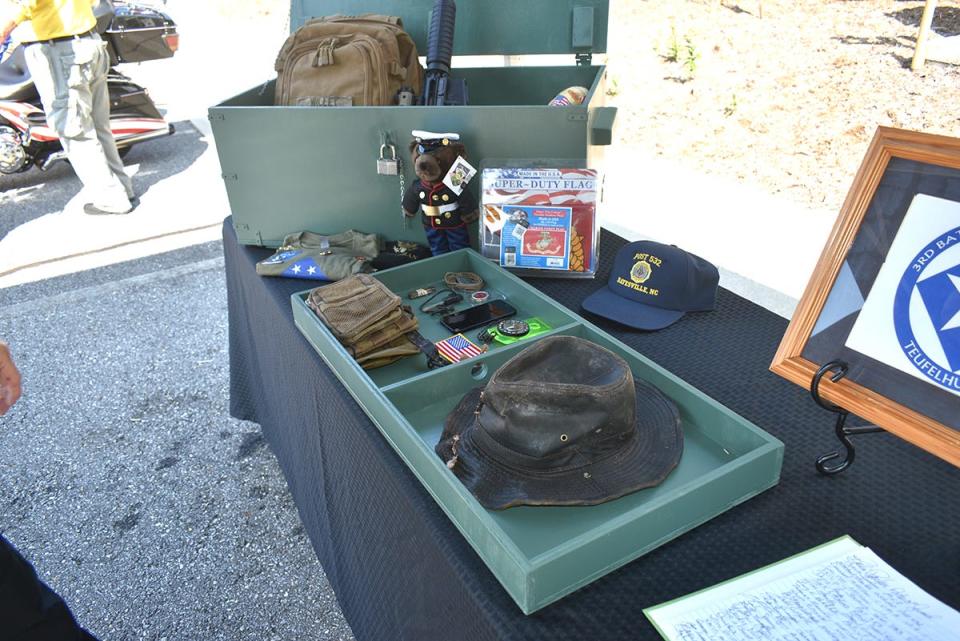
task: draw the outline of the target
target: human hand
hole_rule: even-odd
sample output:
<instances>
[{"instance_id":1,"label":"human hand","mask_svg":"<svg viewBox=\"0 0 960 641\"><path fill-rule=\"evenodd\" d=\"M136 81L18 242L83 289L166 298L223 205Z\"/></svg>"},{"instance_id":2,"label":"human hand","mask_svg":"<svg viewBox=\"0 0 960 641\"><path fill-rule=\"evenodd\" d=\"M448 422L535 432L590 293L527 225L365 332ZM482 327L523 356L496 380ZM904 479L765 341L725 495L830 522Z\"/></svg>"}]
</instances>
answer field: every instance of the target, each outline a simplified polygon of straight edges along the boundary
<instances>
[{"instance_id":1,"label":"human hand","mask_svg":"<svg viewBox=\"0 0 960 641\"><path fill-rule=\"evenodd\" d=\"M4 415L17 401L20 397L21 393L21 379L20 374L14 363L7 344L0 341L0 416Z\"/></svg>"}]
</instances>

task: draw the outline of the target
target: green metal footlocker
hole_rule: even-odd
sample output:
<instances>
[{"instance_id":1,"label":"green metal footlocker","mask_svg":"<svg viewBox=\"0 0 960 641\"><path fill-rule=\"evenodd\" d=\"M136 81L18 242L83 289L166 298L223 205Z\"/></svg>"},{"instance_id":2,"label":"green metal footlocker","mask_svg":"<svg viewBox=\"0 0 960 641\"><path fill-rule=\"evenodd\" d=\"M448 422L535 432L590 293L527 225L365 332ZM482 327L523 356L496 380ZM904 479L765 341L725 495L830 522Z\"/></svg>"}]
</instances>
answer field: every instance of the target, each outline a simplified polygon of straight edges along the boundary
<instances>
[{"instance_id":1,"label":"green metal footlocker","mask_svg":"<svg viewBox=\"0 0 960 641\"><path fill-rule=\"evenodd\" d=\"M546 158L578 159L581 166L592 165L612 139L616 108L606 106L605 67L592 65L591 55L606 52L608 0L457 0L452 77L467 80L469 106L301 107L274 106L274 81L253 88L208 109L237 235L241 243L276 247L288 233L306 230L332 234L350 228L396 240L425 241L419 220L403 222L399 177L378 175L376 169L383 135L394 143L408 185L414 177L406 152L412 129L461 133L470 163L479 168L487 158L541 159ZM291 31L313 16L376 13L401 17L421 56L426 55L428 26L434 0L292 0ZM466 68L455 56L490 55L568 54L570 66ZM547 106L552 98L571 85L590 89L584 104L564 107ZM477 195L480 181L477 177L468 187Z\"/></svg>"},{"instance_id":2,"label":"green metal footlocker","mask_svg":"<svg viewBox=\"0 0 960 641\"><path fill-rule=\"evenodd\" d=\"M493 345L487 353L438 369L429 369L423 356L407 357L389 366L367 372L361 369L305 303L307 290L291 296L294 322L505 588L524 613L532 613L778 483L785 448L780 441L470 249L459 251L374 274L393 291L403 296L407 291L428 286L441 287L444 272L472 271L480 275L492 296L505 298L518 309L516 319L539 318L553 330L510 345ZM446 417L470 388L481 387L504 362L537 340L557 334L586 338L622 356L630 365L635 377L654 384L675 402L681 413L685 445L680 463L663 484L600 505L571 507L516 507L500 511L485 510L434 452ZM433 342L451 335L435 319L417 310L422 335Z\"/></svg>"}]
</instances>

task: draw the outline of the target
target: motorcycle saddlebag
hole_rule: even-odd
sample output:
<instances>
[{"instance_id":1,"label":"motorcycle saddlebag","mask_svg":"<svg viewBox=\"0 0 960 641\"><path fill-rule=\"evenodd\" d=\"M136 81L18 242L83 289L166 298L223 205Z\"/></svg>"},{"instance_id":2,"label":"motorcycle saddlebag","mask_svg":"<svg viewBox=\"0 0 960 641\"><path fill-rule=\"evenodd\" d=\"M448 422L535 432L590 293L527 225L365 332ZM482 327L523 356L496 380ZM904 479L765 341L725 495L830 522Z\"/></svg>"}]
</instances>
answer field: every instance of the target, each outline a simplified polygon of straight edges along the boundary
<instances>
[{"instance_id":1,"label":"motorcycle saddlebag","mask_svg":"<svg viewBox=\"0 0 960 641\"><path fill-rule=\"evenodd\" d=\"M105 7L103 15L98 9L98 27L104 38L110 45L112 64L140 62L173 57L179 43L179 37L176 23L167 15L150 7L121 4L114 5L110 13L110 3L101 1L100 5Z\"/></svg>"}]
</instances>

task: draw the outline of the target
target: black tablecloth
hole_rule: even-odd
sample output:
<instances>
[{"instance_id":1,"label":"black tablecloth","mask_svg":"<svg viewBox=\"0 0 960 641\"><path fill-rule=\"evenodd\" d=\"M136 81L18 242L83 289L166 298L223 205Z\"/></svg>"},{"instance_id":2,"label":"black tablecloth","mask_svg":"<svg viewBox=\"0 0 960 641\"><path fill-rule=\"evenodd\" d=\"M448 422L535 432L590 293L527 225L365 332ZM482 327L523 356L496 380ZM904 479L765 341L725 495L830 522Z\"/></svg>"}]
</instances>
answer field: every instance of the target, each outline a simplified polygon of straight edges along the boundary
<instances>
[{"instance_id":1,"label":"black tablecloth","mask_svg":"<svg viewBox=\"0 0 960 641\"><path fill-rule=\"evenodd\" d=\"M524 615L294 325L288 295L311 287L310 281L258 278L253 265L271 252L239 245L228 218L223 231L229 307L232 415L259 423L280 463L306 529L356 637L362 641L493 640L659 640L641 609L704 588L846 534L872 549L902 573L951 607L960 607L960 470L886 433L857 437L857 462L839 477L825 478L814 472L814 458L835 446L833 415L815 406L807 392L767 371L787 321L721 288L714 312L691 314L668 329L651 333L623 331L616 324L592 317L599 326L763 428L787 444L781 480L777 486L532 615ZM606 281L608 266L623 240L604 231L601 242L603 270L595 281L531 280L533 285L576 312L582 299Z\"/></svg>"}]
</instances>

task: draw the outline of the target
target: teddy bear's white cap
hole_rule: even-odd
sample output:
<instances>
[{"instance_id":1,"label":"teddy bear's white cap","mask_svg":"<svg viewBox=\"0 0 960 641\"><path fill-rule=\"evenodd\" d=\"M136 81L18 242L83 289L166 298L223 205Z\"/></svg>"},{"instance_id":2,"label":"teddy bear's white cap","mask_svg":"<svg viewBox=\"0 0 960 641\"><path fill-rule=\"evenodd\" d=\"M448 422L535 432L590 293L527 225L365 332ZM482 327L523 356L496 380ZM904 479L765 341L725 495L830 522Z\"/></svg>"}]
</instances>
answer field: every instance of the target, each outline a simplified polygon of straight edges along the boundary
<instances>
[{"instance_id":1,"label":"teddy bear's white cap","mask_svg":"<svg viewBox=\"0 0 960 641\"><path fill-rule=\"evenodd\" d=\"M437 133L420 130L414 130L411 132L413 137L419 140L440 140L445 138L451 140L459 140L460 138L459 134L455 133Z\"/></svg>"}]
</instances>

